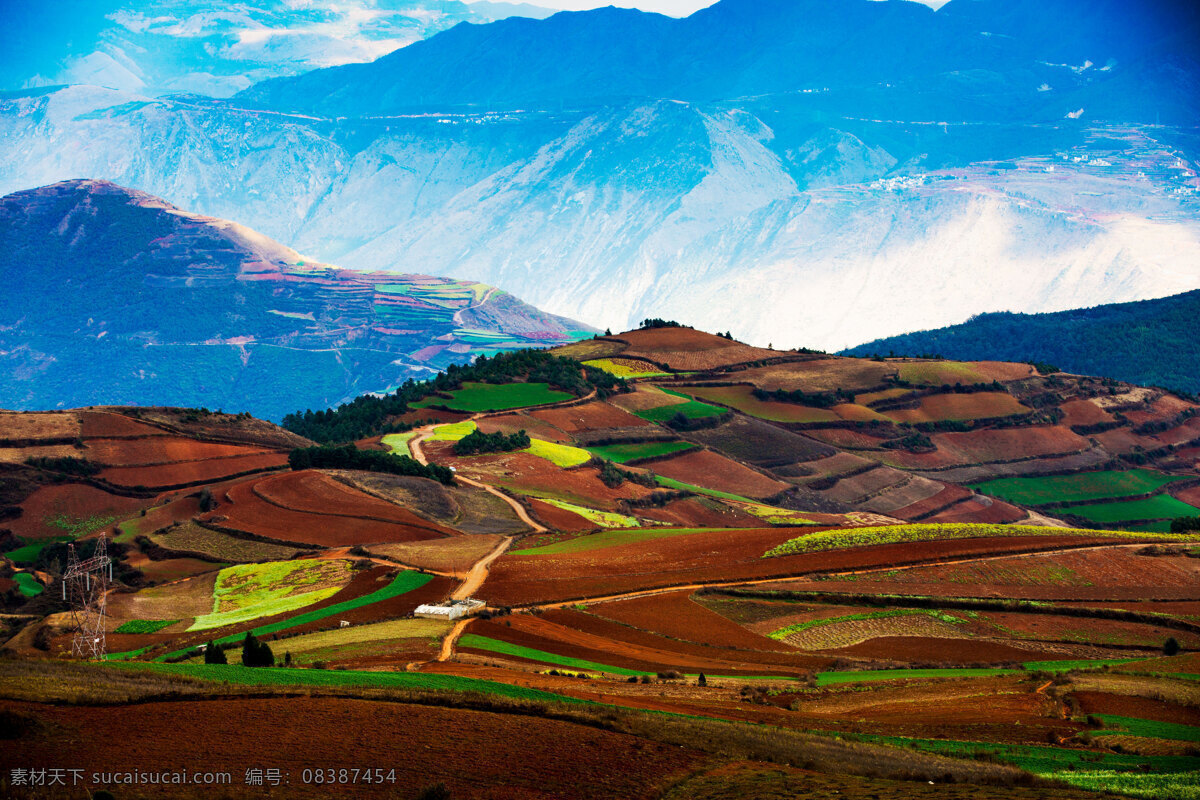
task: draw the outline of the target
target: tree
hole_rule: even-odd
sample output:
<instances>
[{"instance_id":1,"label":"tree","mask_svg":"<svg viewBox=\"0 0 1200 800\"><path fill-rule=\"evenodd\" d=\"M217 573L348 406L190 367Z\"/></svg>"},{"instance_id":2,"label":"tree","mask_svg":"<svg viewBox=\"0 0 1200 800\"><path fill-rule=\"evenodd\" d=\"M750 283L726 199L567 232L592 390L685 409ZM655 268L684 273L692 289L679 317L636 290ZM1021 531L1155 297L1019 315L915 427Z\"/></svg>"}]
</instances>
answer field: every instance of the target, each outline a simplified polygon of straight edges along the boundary
<instances>
[{"instance_id":1,"label":"tree","mask_svg":"<svg viewBox=\"0 0 1200 800\"><path fill-rule=\"evenodd\" d=\"M204 654L204 664L227 664L227 658L223 650L215 645L214 641L210 640L207 644Z\"/></svg>"},{"instance_id":2,"label":"tree","mask_svg":"<svg viewBox=\"0 0 1200 800\"><path fill-rule=\"evenodd\" d=\"M702 673L700 673L697 681L697 685L703 687L707 685L706 676Z\"/></svg>"},{"instance_id":3,"label":"tree","mask_svg":"<svg viewBox=\"0 0 1200 800\"><path fill-rule=\"evenodd\" d=\"M213 510L217 504L209 488L205 487L200 492L198 496L199 510L203 512L207 512Z\"/></svg>"},{"instance_id":4,"label":"tree","mask_svg":"<svg viewBox=\"0 0 1200 800\"><path fill-rule=\"evenodd\" d=\"M245 667L267 667L274 666L274 656L272 650L266 642L260 642L252 633L248 631L243 641L242 648L242 662Z\"/></svg>"},{"instance_id":5,"label":"tree","mask_svg":"<svg viewBox=\"0 0 1200 800\"><path fill-rule=\"evenodd\" d=\"M1164 644L1163 649L1164 655L1169 656L1177 655L1180 651L1180 646L1177 640L1173 637L1169 637Z\"/></svg>"},{"instance_id":6,"label":"tree","mask_svg":"<svg viewBox=\"0 0 1200 800\"><path fill-rule=\"evenodd\" d=\"M610 328L606 328L604 332L605 337L606 336L610 336L613 334L612 333Z\"/></svg>"}]
</instances>

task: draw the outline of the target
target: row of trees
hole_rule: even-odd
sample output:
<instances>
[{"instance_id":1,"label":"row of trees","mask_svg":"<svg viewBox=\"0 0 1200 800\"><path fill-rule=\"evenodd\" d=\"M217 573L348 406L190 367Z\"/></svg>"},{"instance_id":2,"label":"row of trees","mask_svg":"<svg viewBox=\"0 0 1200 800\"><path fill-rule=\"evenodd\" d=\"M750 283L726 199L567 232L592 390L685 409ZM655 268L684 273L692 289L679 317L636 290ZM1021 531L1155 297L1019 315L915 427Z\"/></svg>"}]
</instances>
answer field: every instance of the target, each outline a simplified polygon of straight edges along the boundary
<instances>
[{"instance_id":1,"label":"row of trees","mask_svg":"<svg viewBox=\"0 0 1200 800\"><path fill-rule=\"evenodd\" d=\"M321 443L345 442L412 427L393 423L391 418L411 411L411 404L439 393L454 391L467 381L500 384L522 381L546 383L555 388L579 396L587 395L594 387L601 396L628 390L626 382L602 370L587 370L577 360L558 357L544 350L522 350L491 356L480 356L470 365L449 365L445 371L426 381L407 381L394 392L386 395L364 395L335 409L298 412L285 416L282 425L288 430Z\"/></svg>"},{"instance_id":2,"label":"row of trees","mask_svg":"<svg viewBox=\"0 0 1200 800\"><path fill-rule=\"evenodd\" d=\"M322 446L294 449L289 455L289 466L294 470L311 469L351 469L428 478L450 486L453 482L453 472L447 467L434 464L425 465L408 456L397 455L380 451L360 450L352 443L338 446Z\"/></svg>"},{"instance_id":3,"label":"row of trees","mask_svg":"<svg viewBox=\"0 0 1200 800\"><path fill-rule=\"evenodd\" d=\"M483 453L508 451L524 449L531 446L531 440L524 429L515 434L507 435L499 431L489 434L477 429L455 443L454 450L456 455L464 456Z\"/></svg>"}]
</instances>

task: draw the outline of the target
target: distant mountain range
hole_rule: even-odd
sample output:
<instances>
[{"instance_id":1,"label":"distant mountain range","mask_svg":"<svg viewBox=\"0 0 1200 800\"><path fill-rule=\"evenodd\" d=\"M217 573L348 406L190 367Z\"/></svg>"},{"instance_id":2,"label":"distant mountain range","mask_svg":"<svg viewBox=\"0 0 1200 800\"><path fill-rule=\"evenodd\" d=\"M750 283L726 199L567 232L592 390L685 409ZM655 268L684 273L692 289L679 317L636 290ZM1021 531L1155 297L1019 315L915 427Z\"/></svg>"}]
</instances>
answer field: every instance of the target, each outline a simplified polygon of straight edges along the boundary
<instances>
[{"instance_id":1,"label":"distant mountain range","mask_svg":"<svg viewBox=\"0 0 1200 800\"><path fill-rule=\"evenodd\" d=\"M298 408L322 409L366 392L386 390L411 377L423 377L479 353L568 342L593 331L584 325L543 313L488 285L398 272L352 272L305 259L292 250L235 223L182 211L157 198L101 181L72 181L0 197L0 252L4 253L0 310L0 407L25 410L98 404L173 405L244 411L275 420Z\"/></svg>"},{"instance_id":2,"label":"distant mountain range","mask_svg":"<svg viewBox=\"0 0 1200 800\"><path fill-rule=\"evenodd\" d=\"M952 359L975 360L1039 361L1074 373L1103 376L1140 384L1200 393L1200 290L1168 298L1038 315L1003 313L980 315L960 325L877 340L845 351L845 356L937 354Z\"/></svg>"},{"instance_id":3,"label":"distant mountain range","mask_svg":"<svg viewBox=\"0 0 1200 800\"><path fill-rule=\"evenodd\" d=\"M907 331L943 327L989 311L1043 312L1163 297L1200 288L1200 154L1196 3L953 0L936 12L916 3L857 0L724 0L683 20L615 8L458 26L368 64L342 66L260 84L229 100L161 98L80 86L0 97L0 193L88 175L145 190L188 208L239 221L324 261L359 270L394 269L469 276L506 289L549 311L620 330L657 315L732 333L754 344L836 350Z\"/></svg>"},{"instance_id":4,"label":"distant mountain range","mask_svg":"<svg viewBox=\"0 0 1200 800\"><path fill-rule=\"evenodd\" d=\"M368 61L463 22L484 23L514 15L545 17L553 11L522 3L459 2L455 0L342 0L333 4L279 0L233 5L212 0L56 0L52 3L4 3L4 60L0 65L0 89L20 89L44 85L85 84L152 94L190 92L223 98L264 79L340 64Z\"/></svg>"}]
</instances>

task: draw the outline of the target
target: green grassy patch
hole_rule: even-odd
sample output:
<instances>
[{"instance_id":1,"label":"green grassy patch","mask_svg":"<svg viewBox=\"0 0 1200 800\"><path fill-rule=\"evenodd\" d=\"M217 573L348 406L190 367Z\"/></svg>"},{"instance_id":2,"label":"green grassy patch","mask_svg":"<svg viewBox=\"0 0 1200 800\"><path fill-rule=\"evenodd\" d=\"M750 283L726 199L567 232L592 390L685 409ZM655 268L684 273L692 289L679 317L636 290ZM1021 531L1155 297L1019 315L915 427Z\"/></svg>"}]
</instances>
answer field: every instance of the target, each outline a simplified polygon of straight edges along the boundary
<instances>
[{"instance_id":1,"label":"green grassy patch","mask_svg":"<svg viewBox=\"0 0 1200 800\"><path fill-rule=\"evenodd\" d=\"M1191 742L1200 742L1200 727L1191 725L1164 722L1106 714L1095 715L1104 722L1105 727L1103 731L1096 731L1094 735L1111 734L1116 735L1142 737Z\"/></svg>"},{"instance_id":2,"label":"green grassy patch","mask_svg":"<svg viewBox=\"0 0 1200 800\"><path fill-rule=\"evenodd\" d=\"M655 478L660 486L722 499L745 503L753 503L756 502L745 497L730 493L698 486L655 474Z\"/></svg>"},{"instance_id":3,"label":"green grassy patch","mask_svg":"<svg viewBox=\"0 0 1200 800\"><path fill-rule=\"evenodd\" d=\"M636 361L626 360L622 363L608 358L590 360L582 362L585 366L599 368L619 378L625 379L655 377L666 377L670 374L658 370L649 363L645 363L645 367L635 366Z\"/></svg>"},{"instance_id":4,"label":"green grassy patch","mask_svg":"<svg viewBox=\"0 0 1200 800\"><path fill-rule=\"evenodd\" d=\"M549 555L584 552L657 539L717 531L729 531L735 529L690 528L655 528L651 529L621 530L610 530L588 535L576 537L568 540L525 550L510 551L509 555Z\"/></svg>"},{"instance_id":5,"label":"green grassy patch","mask_svg":"<svg viewBox=\"0 0 1200 800\"><path fill-rule=\"evenodd\" d=\"M153 634L180 621L181 620L131 620L124 623L116 629L115 633L128 634Z\"/></svg>"},{"instance_id":6,"label":"green grassy patch","mask_svg":"<svg viewBox=\"0 0 1200 800\"><path fill-rule=\"evenodd\" d=\"M34 597L41 594L45 588L38 582L34 576L26 572L17 572L14 576L14 580L17 585L18 590L24 597Z\"/></svg>"},{"instance_id":7,"label":"green grassy patch","mask_svg":"<svg viewBox=\"0 0 1200 800\"><path fill-rule=\"evenodd\" d=\"M674 454L693 449L697 446L689 442L676 441L674 442L651 442L603 445L590 447L586 449L599 457L621 464L626 464L640 460Z\"/></svg>"},{"instance_id":8,"label":"green grassy patch","mask_svg":"<svg viewBox=\"0 0 1200 800\"><path fill-rule=\"evenodd\" d=\"M634 412L637 416L652 422L661 423L665 422L677 414L681 414L690 419L718 416L725 413L725 409L695 400L688 396L668 389L661 389L666 394L680 398L684 398L686 402L677 404L657 407Z\"/></svg>"},{"instance_id":9,"label":"green grassy patch","mask_svg":"<svg viewBox=\"0 0 1200 800\"><path fill-rule=\"evenodd\" d=\"M449 399L439 396L430 397L411 405L421 408L437 405L451 409L471 413L502 410L541 405L569 400L573 396L565 392L550 389L547 383L525 383L489 384L474 382L464 382L461 388L448 393Z\"/></svg>"},{"instance_id":10,"label":"green grassy patch","mask_svg":"<svg viewBox=\"0 0 1200 800\"><path fill-rule=\"evenodd\" d=\"M16 565L33 565L41 551L52 544L70 541L70 537L54 537L29 541L20 547L3 554Z\"/></svg>"},{"instance_id":11,"label":"green grassy patch","mask_svg":"<svg viewBox=\"0 0 1200 800\"><path fill-rule=\"evenodd\" d=\"M1105 471L1046 477L1011 477L970 484L972 489L1007 501L1024 505L1039 505L1050 503L1137 496L1149 493L1175 481L1186 480L1186 476L1174 476L1146 469L1134 469L1125 471Z\"/></svg>"},{"instance_id":12,"label":"green grassy patch","mask_svg":"<svg viewBox=\"0 0 1200 800\"><path fill-rule=\"evenodd\" d=\"M785 542L766 552L763 557L772 557L855 547L923 541L991 537L1051 536L1081 536L1103 538L1168 541L1196 541L1200 534L1150 534L1135 532L1058 528L1051 529L1034 526L977 524L916 524L842 529L810 533Z\"/></svg>"},{"instance_id":13,"label":"green grassy patch","mask_svg":"<svg viewBox=\"0 0 1200 800\"><path fill-rule=\"evenodd\" d=\"M381 438L381 444L388 448L393 454L412 457L412 453L409 446L409 441L419 434L415 431L407 431L407 432L387 434Z\"/></svg>"},{"instance_id":14,"label":"green grassy patch","mask_svg":"<svg viewBox=\"0 0 1200 800\"><path fill-rule=\"evenodd\" d=\"M1186 756L1152 756L1109 753L1063 747L1007 744L870 735L855 735L855 739L955 757L975 758L986 757L998 759L1045 778L1057 779L1082 788L1099 791L1112 791L1155 800L1197 800L1200 796L1200 775L1195 758Z\"/></svg>"},{"instance_id":15,"label":"green grassy patch","mask_svg":"<svg viewBox=\"0 0 1200 800\"><path fill-rule=\"evenodd\" d=\"M338 591L348 577L348 566L341 560L302 559L301 560L238 565L220 570L215 583L213 613L197 617L188 631L201 631L292 611L330 597Z\"/></svg>"},{"instance_id":16,"label":"green grassy patch","mask_svg":"<svg viewBox=\"0 0 1200 800\"><path fill-rule=\"evenodd\" d=\"M190 677L204 680L250 686L280 686L363 687L434 691L471 692L538 701L579 703L584 701L525 687L457 676L414 672L373 672L287 668L251 668L237 665L171 664L150 662L113 663L114 668L135 669Z\"/></svg>"},{"instance_id":17,"label":"green grassy patch","mask_svg":"<svg viewBox=\"0 0 1200 800\"><path fill-rule=\"evenodd\" d=\"M474 634L466 634L459 639L459 646L523 658L535 661L582 670L630 676L647 674L643 672L598 663L587 660L558 655Z\"/></svg>"},{"instance_id":18,"label":"green grassy patch","mask_svg":"<svg viewBox=\"0 0 1200 800\"><path fill-rule=\"evenodd\" d=\"M342 614L361 607L386 600L407 593L423 586L433 579L433 575L423 574L412 570L399 573L387 586L365 595L318 609L302 613L284 620L255 627L250 631L258 638ZM217 645L239 641L244 634L232 634L216 640ZM185 648L160 656L159 661L182 655L193 648Z\"/></svg>"},{"instance_id":19,"label":"green grassy patch","mask_svg":"<svg viewBox=\"0 0 1200 800\"><path fill-rule=\"evenodd\" d=\"M1168 520L1176 518L1200 515L1200 510L1166 494L1140 500L1073 506L1064 512L1100 523L1119 523L1127 521L1134 521L1159 519Z\"/></svg>"},{"instance_id":20,"label":"green grassy patch","mask_svg":"<svg viewBox=\"0 0 1200 800\"><path fill-rule=\"evenodd\" d=\"M609 528L636 528L639 524L635 518L617 513L598 510L555 499L545 498L543 502L575 514L595 523L598 527Z\"/></svg>"}]
</instances>

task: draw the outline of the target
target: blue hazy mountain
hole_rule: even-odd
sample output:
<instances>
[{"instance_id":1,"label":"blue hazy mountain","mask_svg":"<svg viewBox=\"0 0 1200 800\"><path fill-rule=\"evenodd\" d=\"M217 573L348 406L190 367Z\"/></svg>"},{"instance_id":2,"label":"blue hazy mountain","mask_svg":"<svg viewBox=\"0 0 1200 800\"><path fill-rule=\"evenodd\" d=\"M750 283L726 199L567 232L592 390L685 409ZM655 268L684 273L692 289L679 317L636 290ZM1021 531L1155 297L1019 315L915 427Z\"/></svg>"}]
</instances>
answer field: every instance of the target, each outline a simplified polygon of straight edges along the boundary
<instances>
[{"instance_id":1,"label":"blue hazy mountain","mask_svg":"<svg viewBox=\"0 0 1200 800\"><path fill-rule=\"evenodd\" d=\"M55 0L46 4L0 0L0 43L6 56L0 62L0 90L62 84L88 84L151 94L187 92L224 97L264 79L339 64L368 61L465 21L484 23L514 15L544 17L552 12L528 4L477 2L469 5L455 0L345 0L333 3L270 1L234 5L213 0Z\"/></svg>"},{"instance_id":2,"label":"blue hazy mountain","mask_svg":"<svg viewBox=\"0 0 1200 800\"><path fill-rule=\"evenodd\" d=\"M1035 315L1004 313L978 315L964 324L876 340L848 350L843 354L861 356L934 354L957 360L1033 361L1053 365L1070 372L1108 377L1139 384L1163 387L1195 393L1200 392L1200 291L1154 300Z\"/></svg>"},{"instance_id":3,"label":"blue hazy mountain","mask_svg":"<svg viewBox=\"0 0 1200 800\"><path fill-rule=\"evenodd\" d=\"M575 107L627 98L662 98L704 102L819 89L818 111L867 115L922 110L951 119L1059 119L1060 100L1037 90L1045 83L1089 101L1124 111L1123 120L1183 122L1197 116L1196 57L1200 33L1198 4L1174 0L1132 3L1109 0L1082 4L1072 0L953 0L937 12L915 2L856 0L723 0L682 20L612 7L588 12L557 14L545 20L509 19L488 25L465 24L370 63L320 70L299 77L263 82L238 97L271 108L345 117L400 113L423 107L475 106L509 108L553 104ZM1114 98L1109 83L1140 91L1137 97Z\"/></svg>"},{"instance_id":4,"label":"blue hazy mountain","mask_svg":"<svg viewBox=\"0 0 1200 800\"><path fill-rule=\"evenodd\" d=\"M220 408L277 419L299 407L322 408L466 361L479 353L563 343L593 330L575 322L545 314L502 291L472 282L393 272L358 273L315 262L239 224L186 212L150 195L100 181L71 181L0 197L0 373L0 407L22 410L104 404L163 405Z\"/></svg>"},{"instance_id":5,"label":"blue hazy mountain","mask_svg":"<svg viewBox=\"0 0 1200 800\"><path fill-rule=\"evenodd\" d=\"M899 0L725 0L684 20L614 8L457 26L369 63L330 68L260 84L232 99L212 100L75 86L0 96L0 193L88 175L146 191L182 207L240 222L322 261L360 270L392 269L462 277L501 287L550 312L618 330L649 317L673 318L761 345L839 349L908 331L944 327L990 311L1044 312L1163 297L1200 288L1200 136L1197 131L1196 3L953 0L938 10Z\"/></svg>"}]
</instances>

